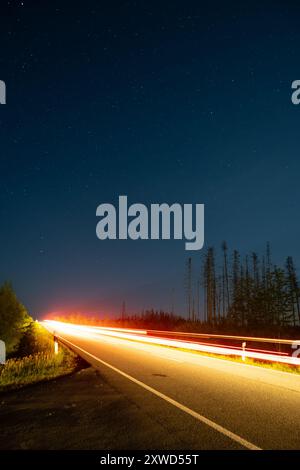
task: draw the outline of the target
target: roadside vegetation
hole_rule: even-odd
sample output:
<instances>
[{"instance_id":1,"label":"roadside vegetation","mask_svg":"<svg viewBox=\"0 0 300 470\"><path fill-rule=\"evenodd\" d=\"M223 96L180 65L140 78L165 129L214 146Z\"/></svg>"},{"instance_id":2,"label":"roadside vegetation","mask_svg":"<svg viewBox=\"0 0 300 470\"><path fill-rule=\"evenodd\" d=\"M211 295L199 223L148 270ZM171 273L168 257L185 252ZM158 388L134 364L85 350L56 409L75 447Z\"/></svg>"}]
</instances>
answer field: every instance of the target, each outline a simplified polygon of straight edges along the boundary
<instances>
[{"instance_id":1,"label":"roadside vegetation","mask_svg":"<svg viewBox=\"0 0 300 470\"><path fill-rule=\"evenodd\" d=\"M76 356L66 350L62 350L57 354L41 352L36 354L20 358L9 359L0 371L0 392L18 388L30 384L52 379L73 372L76 368Z\"/></svg>"},{"instance_id":2,"label":"roadside vegetation","mask_svg":"<svg viewBox=\"0 0 300 470\"><path fill-rule=\"evenodd\" d=\"M10 284L6 283L0 289L0 339L5 340L7 355L7 360L4 365L0 365L0 392L22 387L23 386L51 379L71 373L79 367L78 357L66 348L60 345L57 355L55 354L53 337L38 323L34 321L27 312L25 308L18 300Z\"/></svg>"}]
</instances>

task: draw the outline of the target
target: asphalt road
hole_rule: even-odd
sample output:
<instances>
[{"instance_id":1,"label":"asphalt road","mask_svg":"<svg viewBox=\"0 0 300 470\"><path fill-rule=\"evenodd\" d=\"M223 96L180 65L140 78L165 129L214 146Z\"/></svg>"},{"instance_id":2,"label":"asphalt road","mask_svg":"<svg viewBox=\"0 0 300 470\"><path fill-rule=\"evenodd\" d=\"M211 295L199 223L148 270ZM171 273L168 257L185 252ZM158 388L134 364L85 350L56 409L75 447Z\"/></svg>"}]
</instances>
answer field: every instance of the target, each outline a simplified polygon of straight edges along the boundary
<instances>
[{"instance_id":1,"label":"asphalt road","mask_svg":"<svg viewBox=\"0 0 300 470\"><path fill-rule=\"evenodd\" d=\"M207 357L179 350L101 335L70 333L56 330L56 334L92 365L100 370L101 374L112 387L128 397L131 403L141 409L165 430L161 439L162 448L198 449L300 449L300 376ZM134 446L135 437L143 428L142 422L139 429L128 428ZM112 410L112 423L118 419L118 414ZM147 438L143 447L147 450ZM152 432L155 436L155 425Z\"/></svg>"}]
</instances>

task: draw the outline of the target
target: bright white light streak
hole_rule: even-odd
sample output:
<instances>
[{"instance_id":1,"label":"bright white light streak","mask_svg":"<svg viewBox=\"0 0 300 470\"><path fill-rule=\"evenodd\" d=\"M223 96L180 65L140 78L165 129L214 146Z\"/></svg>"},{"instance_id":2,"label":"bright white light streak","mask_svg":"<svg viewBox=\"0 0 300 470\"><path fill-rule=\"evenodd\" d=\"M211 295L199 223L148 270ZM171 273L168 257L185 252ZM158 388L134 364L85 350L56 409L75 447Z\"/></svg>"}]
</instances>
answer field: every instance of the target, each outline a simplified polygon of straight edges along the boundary
<instances>
[{"instance_id":1,"label":"bright white light streak","mask_svg":"<svg viewBox=\"0 0 300 470\"><path fill-rule=\"evenodd\" d=\"M245 354L248 358L274 362L278 362L293 365L300 365L300 358L291 356L281 356L277 354L257 352L249 350L245 351L233 348L234 347L216 346L196 343L189 341L176 340L151 336L147 336L147 331L143 330L137 330L123 329L119 328L115 329L70 324L51 320L46 320L47 326L51 328L53 332L57 332L69 334L91 339L100 339L102 335L121 339L133 340L131 341L141 342L141 349L143 343L173 347L183 349L208 353L212 354L243 357Z\"/></svg>"}]
</instances>

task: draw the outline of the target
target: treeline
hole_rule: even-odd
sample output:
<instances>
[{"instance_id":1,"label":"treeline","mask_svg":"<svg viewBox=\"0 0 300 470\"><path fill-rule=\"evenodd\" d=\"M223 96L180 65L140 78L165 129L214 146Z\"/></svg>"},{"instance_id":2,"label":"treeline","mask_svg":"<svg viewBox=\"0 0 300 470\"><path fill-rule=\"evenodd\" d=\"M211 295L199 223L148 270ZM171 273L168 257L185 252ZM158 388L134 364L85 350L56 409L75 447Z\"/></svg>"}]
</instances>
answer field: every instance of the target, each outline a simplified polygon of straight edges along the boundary
<instances>
[{"instance_id":1,"label":"treeline","mask_svg":"<svg viewBox=\"0 0 300 470\"><path fill-rule=\"evenodd\" d=\"M137 328L144 329L163 329L167 330L176 328L176 326L181 325L187 321L183 318L161 310L148 309L150 310L143 310L140 314L122 313L121 317L101 316L86 315L76 312L70 313L63 315L62 314L56 315L52 315L51 318L53 320L70 323L86 325L91 325L107 327Z\"/></svg>"},{"instance_id":2,"label":"treeline","mask_svg":"<svg viewBox=\"0 0 300 470\"><path fill-rule=\"evenodd\" d=\"M273 264L271 255L270 244L266 246L265 253L260 257L256 252L242 257L237 250L229 253L226 242L222 243L221 256L217 255L213 247L208 248L204 256L200 275L196 281L193 277L192 260L188 259L186 269L186 287L188 318L192 320L200 320L208 325L217 326L227 325L228 327L241 329L274 328L296 327L300 325L300 288L294 263L291 256L287 257L284 267ZM202 296L201 305L199 300Z\"/></svg>"},{"instance_id":3,"label":"treeline","mask_svg":"<svg viewBox=\"0 0 300 470\"><path fill-rule=\"evenodd\" d=\"M32 319L23 305L18 299L12 287L11 283L5 282L0 288L0 339L5 342L7 354L10 355L16 352L19 346L21 340L32 322Z\"/></svg>"},{"instance_id":4,"label":"treeline","mask_svg":"<svg viewBox=\"0 0 300 470\"><path fill-rule=\"evenodd\" d=\"M160 310L147 310L135 315L125 313L125 301L122 305L122 313L119 318L105 317L90 317L76 313L55 319L62 321L70 321L74 323L121 327L181 331L191 331L207 333L233 334L298 338L300 334L300 287L294 262L291 256L287 257L283 266L278 266L273 262L269 243L267 243L263 254L259 255L255 252L242 256L237 250L229 251L225 241L218 252L213 247L209 247L203 255L201 267L197 267L191 257L187 259L184 280L184 288L186 299L186 309L175 316L173 306L172 313Z\"/></svg>"},{"instance_id":5,"label":"treeline","mask_svg":"<svg viewBox=\"0 0 300 470\"><path fill-rule=\"evenodd\" d=\"M22 303L18 299L14 290L10 282L5 282L0 288L0 340L5 341L6 354L7 358L18 357L18 358L27 356L41 352L53 351L53 343L48 339L45 340L44 330L35 323Z\"/></svg>"},{"instance_id":6,"label":"treeline","mask_svg":"<svg viewBox=\"0 0 300 470\"><path fill-rule=\"evenodd\" d=\"M127 328L137 328L151 330L151 329L162 330L177 330L187 321L179 316L160 310L148 309L150 310L143 310L140 314L126 315L123 314L121 317L114 320L110 319L109 324L111 326Z\"/></svg>"}]
</instances>

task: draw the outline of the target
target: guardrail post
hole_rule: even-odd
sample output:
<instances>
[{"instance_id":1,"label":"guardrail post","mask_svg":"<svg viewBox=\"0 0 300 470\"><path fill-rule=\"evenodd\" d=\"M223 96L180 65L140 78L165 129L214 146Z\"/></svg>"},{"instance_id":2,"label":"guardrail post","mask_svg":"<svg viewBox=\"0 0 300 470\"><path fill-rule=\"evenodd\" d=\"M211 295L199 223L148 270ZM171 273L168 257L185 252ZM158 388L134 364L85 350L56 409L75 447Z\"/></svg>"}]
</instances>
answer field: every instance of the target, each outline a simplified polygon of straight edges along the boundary
<instances>
[{"instance_id":1,"label":"guardrail post","mask_svg":"<svg viewBox=\"0 0 300 470\"><path fill-rule=\"evenodd\" d=\"M57 355L58 353L58 342L56 337L54 334L54 354Z\"/></svg>"},{"instance_id":2,"label":"guardrail post","mask_svg":"<svg viewBox=\"0 0 300 470\"><path fill-rule=\"evenodd\" d=\"M246 357L246 351L245 353L246 347L246 342L243 342L242 345L242 352L243 350L242 356L242 360L245 361Z\"/></svg>"}]
</instances>

